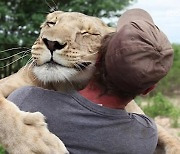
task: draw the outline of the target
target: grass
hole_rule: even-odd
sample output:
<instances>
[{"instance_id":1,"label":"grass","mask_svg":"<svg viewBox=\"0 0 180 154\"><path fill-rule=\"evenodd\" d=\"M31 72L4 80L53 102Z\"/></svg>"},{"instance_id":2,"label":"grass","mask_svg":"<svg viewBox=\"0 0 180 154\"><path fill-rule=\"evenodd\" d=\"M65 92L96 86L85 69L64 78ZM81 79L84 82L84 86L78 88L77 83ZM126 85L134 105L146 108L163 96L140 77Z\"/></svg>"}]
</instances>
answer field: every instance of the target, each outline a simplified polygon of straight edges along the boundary
<instances>
[{"instance_id":1,"label":"grass","mask_svg":"<svg viewBox=\"0 0 180 154\"><path fill-rule=\"evenodd\" d=\"M139 96L136 100L145 113L147 115L153 118L157 117L155 116L169 117L171 120L171 126L175 128L180 127L179 119L180 115L180 108L173 105L173 103L166 97L161 93L159 92L153 96L151 96L145 99L145 102L147 102L147 104L143 105L142 104L143 101Z\"/></svg>"}]
</instances>

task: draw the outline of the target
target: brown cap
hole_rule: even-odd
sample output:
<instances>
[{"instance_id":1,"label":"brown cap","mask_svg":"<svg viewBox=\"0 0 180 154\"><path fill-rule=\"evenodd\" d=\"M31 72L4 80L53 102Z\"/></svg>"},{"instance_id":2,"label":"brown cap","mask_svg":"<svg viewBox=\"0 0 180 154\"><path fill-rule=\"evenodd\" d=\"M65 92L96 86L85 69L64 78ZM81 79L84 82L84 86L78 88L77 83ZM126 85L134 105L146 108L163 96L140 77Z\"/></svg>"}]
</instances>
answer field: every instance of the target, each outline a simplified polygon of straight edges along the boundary
<instances>
[{"instance_id":1,"label":"brown cap","mask_svg":"<svg viewBox=\"0 0 180 154\"><path fill-rule=\"evenodd\" d=\"M173 50L171 44L168 40L165 34L154 24L153 20L149 14L145 11L141 9L132 9L125 12L120 18L118 22L117 31L110 41L108 46L107 51L105 58L106 70L108 75L108 79L121 91L132 94L139 94L141 93L155 84L166 75L170 68L173 62Z\"/></svg>"}]
</instances>

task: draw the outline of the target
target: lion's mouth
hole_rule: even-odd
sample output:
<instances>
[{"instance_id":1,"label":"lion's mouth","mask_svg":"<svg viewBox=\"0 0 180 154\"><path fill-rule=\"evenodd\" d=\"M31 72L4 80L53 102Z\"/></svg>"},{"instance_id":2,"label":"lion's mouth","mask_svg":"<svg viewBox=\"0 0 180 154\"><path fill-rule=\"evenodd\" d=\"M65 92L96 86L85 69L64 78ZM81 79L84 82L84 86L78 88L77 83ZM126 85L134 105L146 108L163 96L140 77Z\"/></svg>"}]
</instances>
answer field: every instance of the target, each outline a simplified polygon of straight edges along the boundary
<instances>
[{"instance_id":1,"label":"lion's mouth","mask_svg":"<svg viewBox=\"0 0 180 154\"><path fill-rule=\"evenodd\" d=\"M82 71L86 69L91 63L92 62L83 62L74 64L74 67L66 66L56 62L53 60L51 60L45 63L49 66L47 67L54 67L59 66L69 68L73 68L77 70L78 71Z\"/></svg>"},{"instance_id":2,"label":"lion's mouth","mask_svg":"<svg viewBox=\"0 0 180 154\"><path fill-rule=\"evenodd\" d=\"M45 63L50 67L58 66L65 67L67 67L63 65L56 62L52 60L49 61Z\"/></svg>"}]
</instances>

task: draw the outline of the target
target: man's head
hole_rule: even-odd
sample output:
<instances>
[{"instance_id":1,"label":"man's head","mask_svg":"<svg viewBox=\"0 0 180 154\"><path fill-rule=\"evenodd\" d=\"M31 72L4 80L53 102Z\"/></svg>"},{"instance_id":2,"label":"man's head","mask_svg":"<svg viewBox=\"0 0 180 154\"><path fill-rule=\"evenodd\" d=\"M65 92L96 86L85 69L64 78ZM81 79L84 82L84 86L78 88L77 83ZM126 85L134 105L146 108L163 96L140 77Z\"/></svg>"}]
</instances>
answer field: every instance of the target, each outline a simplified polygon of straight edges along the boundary
<instances>
[{"instance_id":1,"label":"man's head","mask_svg":"<svg viewBox=\"0 0 180 154\"><path fill-rule=\"evenodd\" d=\"M164 33L155 25L150 15L145 11L141 9L131 9L133 10L126 11L119 19L116 32L108 43L107 52L105 56L106 77L108 81L112 83L116 90L128 96L135 96L144 92L155 84L166 75L171 67L173 60L173 50L171 45Z\"/></svg>"}]
</instances>

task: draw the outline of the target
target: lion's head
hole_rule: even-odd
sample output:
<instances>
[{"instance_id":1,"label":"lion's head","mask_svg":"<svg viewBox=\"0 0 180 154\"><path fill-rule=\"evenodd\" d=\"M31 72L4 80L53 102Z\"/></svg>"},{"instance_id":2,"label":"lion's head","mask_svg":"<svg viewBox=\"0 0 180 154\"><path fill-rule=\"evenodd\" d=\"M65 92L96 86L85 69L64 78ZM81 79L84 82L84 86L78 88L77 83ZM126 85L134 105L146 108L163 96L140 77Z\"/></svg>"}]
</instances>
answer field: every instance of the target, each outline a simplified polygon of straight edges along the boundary
<instances>
[{"instance_id":1,"label":"lion's head","mask_svg":"<svg viewBox=\"0 0 180 154\"><path fill-rule=\"evenodd\" d=\"M73 12L69 12L55 11L55 12L48 14L45 22L41 26L41 31L39 36L37 40L32 47L32 51L31 51L35 66L33 67L33 71L37 78L41 81L46 83L49 82L77 82L81 83L88 80L93 72L96 61L98 50L102 37L108 33L114 30L105 24L99 19L95 17L88 16L80 13Z\"/></svg>"}]
</instances>

